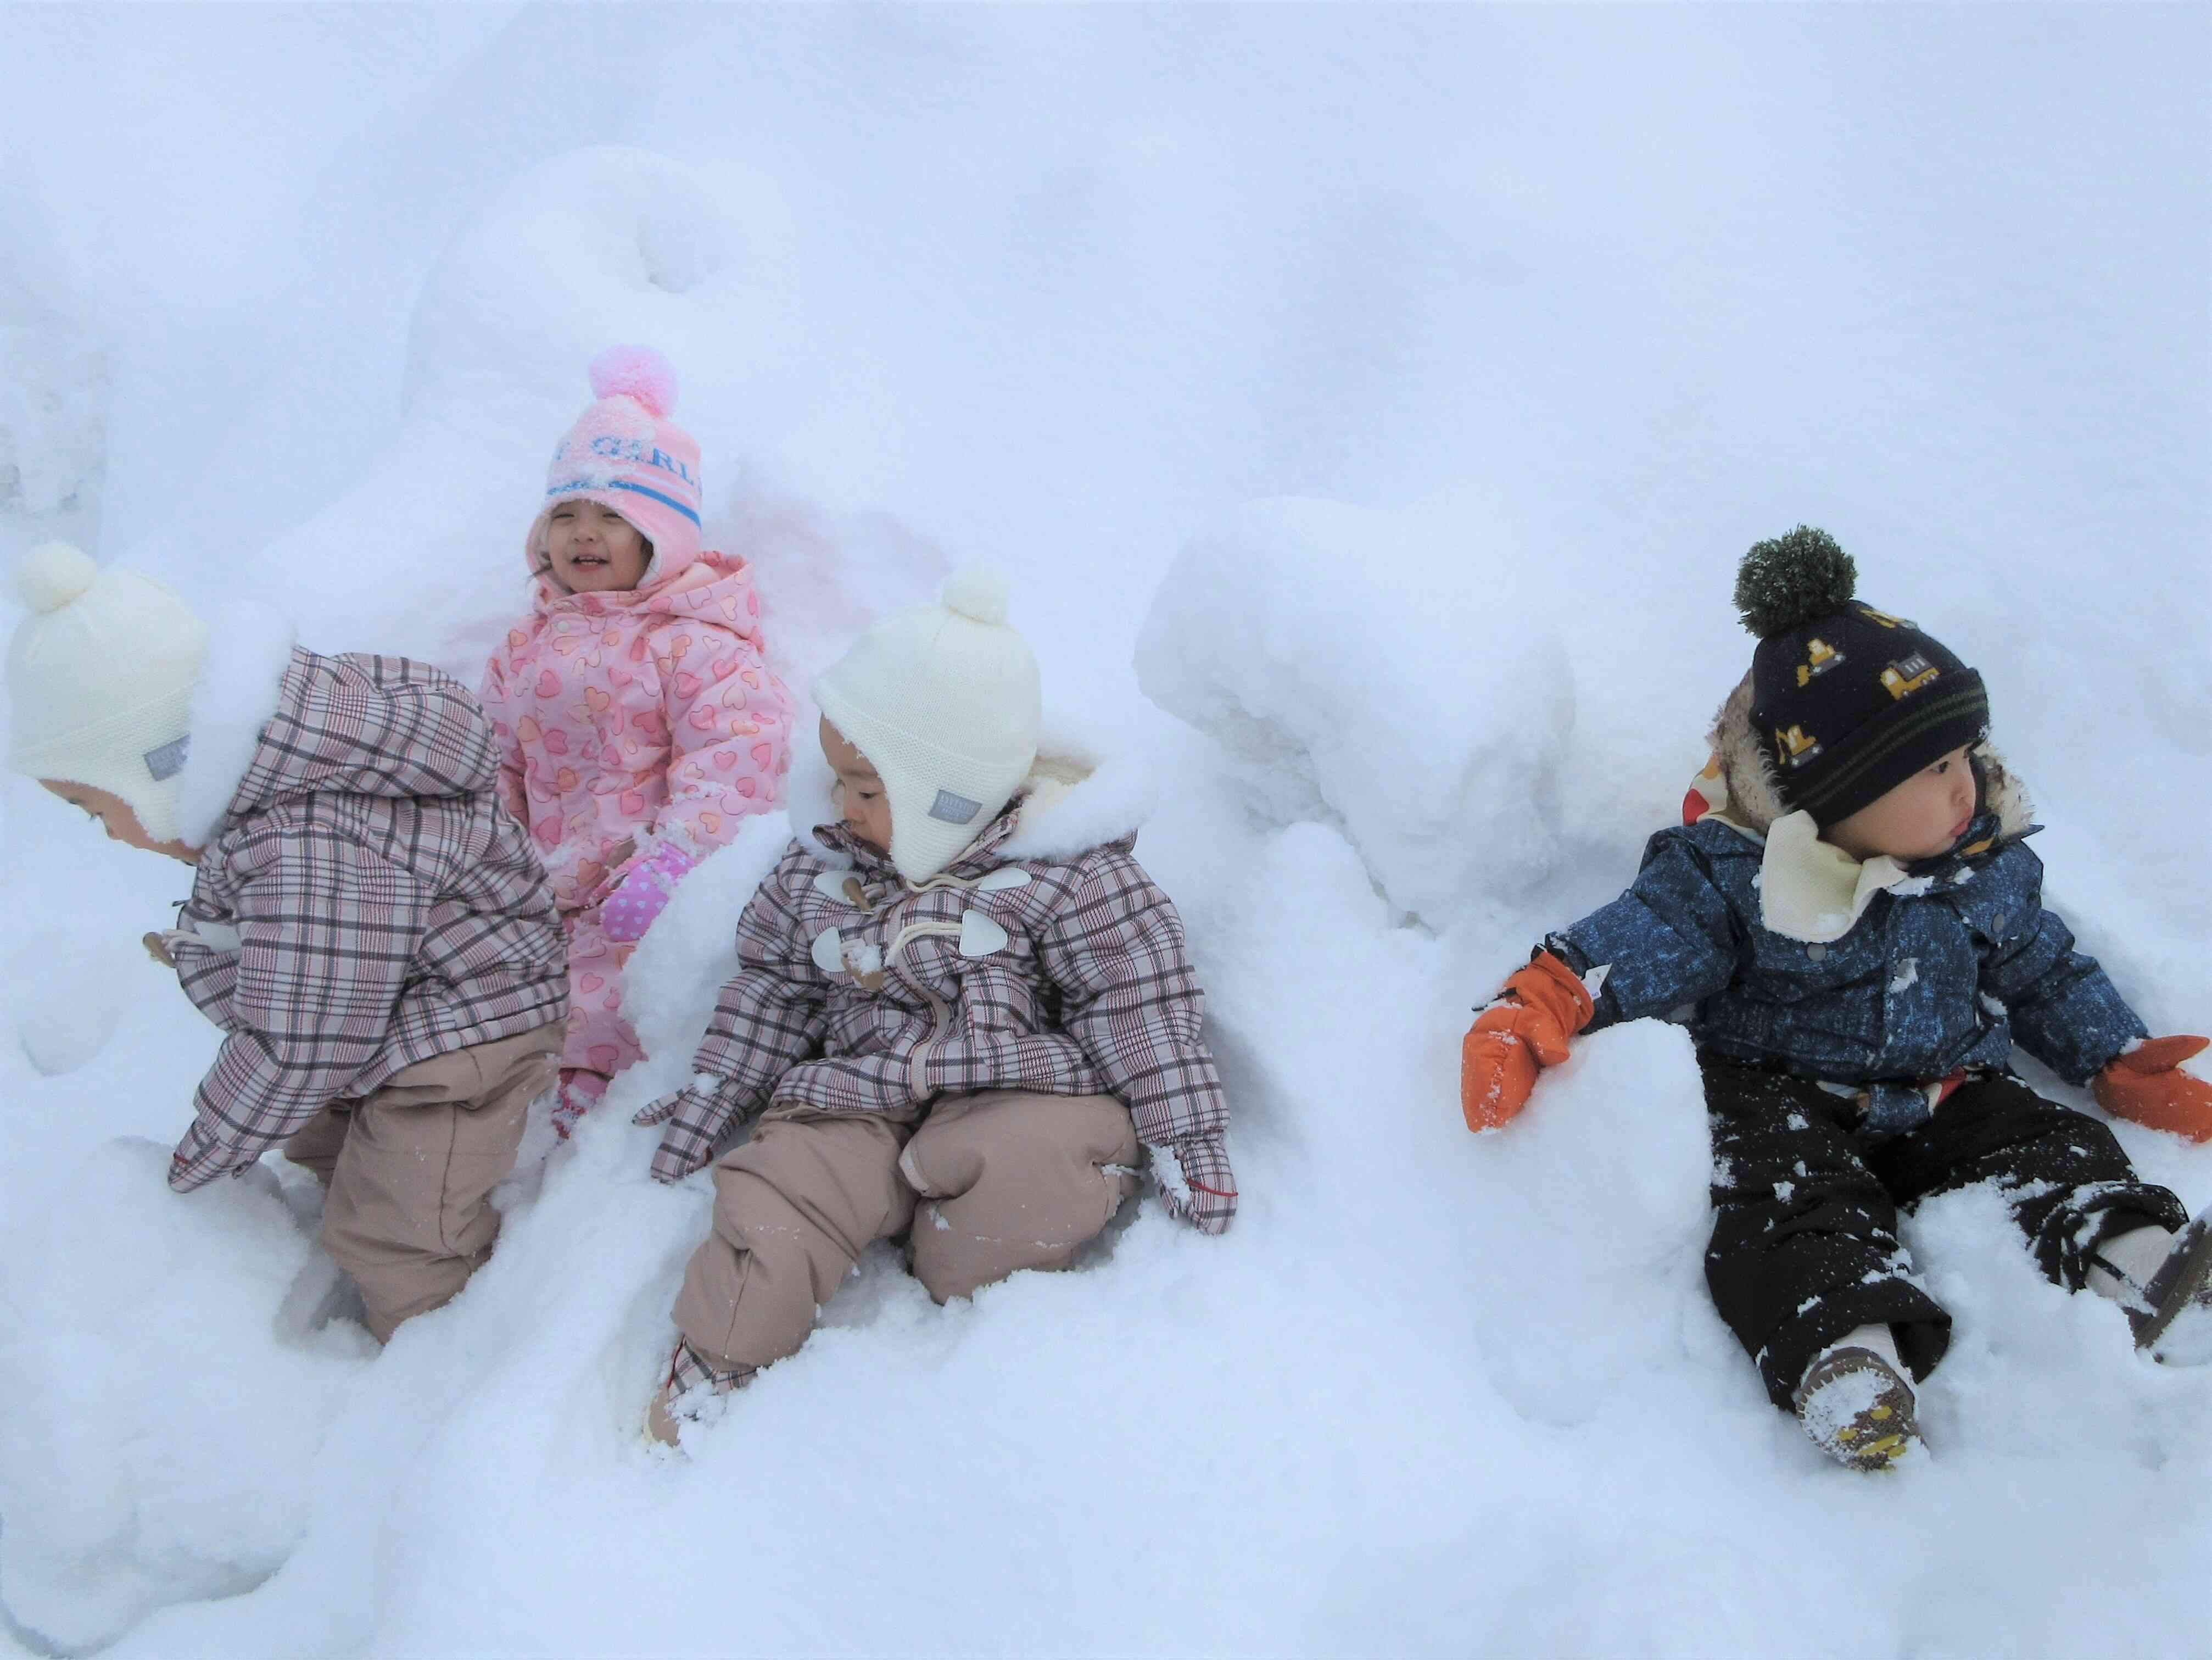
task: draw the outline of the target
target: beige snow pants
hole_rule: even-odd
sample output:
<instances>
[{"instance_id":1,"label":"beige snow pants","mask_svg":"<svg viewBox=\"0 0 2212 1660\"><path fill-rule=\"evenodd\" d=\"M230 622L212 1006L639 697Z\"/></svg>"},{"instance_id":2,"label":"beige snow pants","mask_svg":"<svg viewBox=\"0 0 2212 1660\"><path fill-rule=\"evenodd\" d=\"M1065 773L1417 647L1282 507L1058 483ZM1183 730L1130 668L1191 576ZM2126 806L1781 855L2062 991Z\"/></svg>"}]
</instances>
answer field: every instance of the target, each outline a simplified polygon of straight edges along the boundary
<instances>
[{"instance_id":1,"label":"beige snow pants","mask_svg":"<svg viewBox=\"0 0 2212 1660\"><path fill-rule=\"evenodd\" d=\"M448 1302L489 1256L501 1221L488 1196L511 1172L531 1100L554 1085L563 1028L556 1025L436 1055L401 1070L366 1098L333 1104L283 1143L286 1158L313 1171L327 1189L323 1223L325 1247L360 1287L373 1334L386 1341L403 1321Z\"/></svg>"},{"instance_id":2,"label":"beige snow pants","mask_svg":"<svg viewBox=\"0 0 2212 1660\"><path fill-rule=\"evenodd\" d=\"M715 1367L748 1372L796 1353L810 1334L817 1315L870 1243L910 1230L909 1266L938 1303L963 1296L1021 1269L1063 1268L1079 1247L1099 1234L1135 1188L1139 1146L1128 1111L1116 1099L1000 1091L939 1100L918 1126L875 1115L828 1115L801 1108L771 1108L748 1141L716 1161L713 1232L690 1258L674 1319L691 1348Z\"/></svg>"}]
</instances>

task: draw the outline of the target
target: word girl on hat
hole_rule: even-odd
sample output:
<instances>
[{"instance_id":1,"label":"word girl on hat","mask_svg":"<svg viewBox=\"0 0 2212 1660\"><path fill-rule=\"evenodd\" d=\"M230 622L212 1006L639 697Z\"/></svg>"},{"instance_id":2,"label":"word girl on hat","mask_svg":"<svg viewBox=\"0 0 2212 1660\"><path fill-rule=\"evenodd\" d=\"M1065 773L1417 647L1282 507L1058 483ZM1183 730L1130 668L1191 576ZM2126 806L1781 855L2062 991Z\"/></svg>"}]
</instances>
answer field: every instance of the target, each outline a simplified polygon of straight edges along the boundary
<instances>
[{"instance_id":1,"label":"word girl on hat","mask_svg":"<svg viewBox=\"0 0 2212 1660\"><path fill-rule=\"evenodd\" d=\"M562 1138L641 1049L622 1011L620 967L696 860L733 838L744 818L779 804L788 757L790 699L765 662L759 599L745 559L702 547L700 460L696 441L674 423L675 375L665 359L643 347L605 351L589 368L594 400L557 447L524 550L534 591L532 614L514 625L489 664L480 692L503 745L502 797L546 860L568 942L572 994L556 1126Z\"/></svg>"}]
</instances>

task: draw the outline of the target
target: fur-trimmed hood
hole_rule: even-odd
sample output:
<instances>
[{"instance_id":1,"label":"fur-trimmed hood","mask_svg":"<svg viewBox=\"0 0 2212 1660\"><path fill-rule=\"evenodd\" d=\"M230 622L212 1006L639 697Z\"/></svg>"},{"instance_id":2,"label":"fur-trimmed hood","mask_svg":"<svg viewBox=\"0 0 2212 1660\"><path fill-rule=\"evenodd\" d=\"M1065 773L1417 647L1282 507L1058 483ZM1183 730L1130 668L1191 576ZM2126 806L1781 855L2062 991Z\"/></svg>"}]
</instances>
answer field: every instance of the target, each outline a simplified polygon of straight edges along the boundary
<instances>
[{"instance_id":1,"label":"fur-trimmed hood","mask_svg":"<svg viewBox=\"0 0 2212 1660\"><path fill-rule=\"evenodd\" d=\"M1791 811L1784 801L1771 761L1752 723L1753 679L1747 673L1721 706L1708 736L1712 755L1685 800L1685 822L1717 821L1765 845L1761 873L1762 922L1774 932L1813 943L1831 943L1849 931L1877 893L1917 879L1914 871L1886 855L1861 862L1822 839L1809 813ZM1971 751L1982 790L1980 804L1976 830L1981 838L1948 857L1975 858L2033 831L2033 806L2025 787L1986 738Z\"/></svg>"},{"instance_id":2,"label":"fur-trimmed hood","mask_svg":"<svg viewBox=\"0 0 2212 1660\"><path fill-rule=\"evenodd\" d=\"M1067 861L1109 843L1132 841L1158 804L1153 775L1132 755L1103 734L1048 718L1031 771L1007 810L1015 824L989 850L992 860ZM810 708L798 720L788 785L789 819L797 841L832 868L850 868L854 860L836 837L817 836L817 830L842 823L836 797L836 781L814 736L820 715ZM990 836L998 820L977 835L978 842ZM965 853L951 862L957 867L969 856Z\"/></svg>"},{"instance_id":3,"label":"fur-trimmed hood","mask_svg":"<svg viewBox=\"0 0 2212 1660\"><path fill-rule=\"evenodd\" d=\"M266 605L240 603L216 617L193 697L188 757L177 781L179 832L189 846L206 847L224 826L290 796L325 789L393 798L459 797L489 790L497 777L498 751L490 721L462 685L433 667L397 658L321 657L299 648L290 623Z\"/></svg>"}]
</instances>

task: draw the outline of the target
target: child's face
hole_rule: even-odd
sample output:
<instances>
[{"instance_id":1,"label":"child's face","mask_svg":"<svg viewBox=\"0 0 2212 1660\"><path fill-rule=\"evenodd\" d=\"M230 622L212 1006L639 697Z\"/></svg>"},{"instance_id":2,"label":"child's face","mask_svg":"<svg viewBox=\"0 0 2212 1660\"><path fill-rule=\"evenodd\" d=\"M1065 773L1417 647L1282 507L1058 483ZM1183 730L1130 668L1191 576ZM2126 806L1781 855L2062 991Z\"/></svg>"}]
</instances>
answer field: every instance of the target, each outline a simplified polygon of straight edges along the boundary
<instances>
[{"instance_id":1,"label":"child's face","mask_svg":"<svg viewBox=\"0 0 2212 1660\"><path fill-rule=\"evenodd\" d=\"M1862 861L1883 854L1905 863L1945 853L1962 837L1977 809L1977 787L1966 747L1961 746L1823 832L1823 838Z\"/></svg>"},{"instance_id":2,"label":"child's face","mask_svg":"<svg viewBox=\"0 0 2212 1660\"><path fill-rule=\"evenodd\" d=\"M638 531L613 509L587 500L569 500L556 505L550 516L547 544L553 577L572 593L634 590L643 577L648 557L645 539Z\"/></svg>"},{"instance_id":3,"label":"child's face","mask_svg":"<svg viewBox=\"0 0 2212 1660\"><path fill-rule=\"evenodd\" d=\"M186 846L181 840L156 842L144 828L133 808L114 794L89 786L67 781L40 780L43 788L82 809L102 824L109 839L143 850L158 853L188 864L198 864L199 850Z\"/></svg>"},{"instance_id":4,"label":"child's face","mask_svg":"<svg viewBox=\"0 0 2212 1660\"><path fill-rule=\"evenodd\" d=\"M888 852L891 834L890 814L883 781L873 767L825 717L820 723L819 736L824 754L838 780L843 824L863 842L879 852Z\"/></svg>"}]
</instances>

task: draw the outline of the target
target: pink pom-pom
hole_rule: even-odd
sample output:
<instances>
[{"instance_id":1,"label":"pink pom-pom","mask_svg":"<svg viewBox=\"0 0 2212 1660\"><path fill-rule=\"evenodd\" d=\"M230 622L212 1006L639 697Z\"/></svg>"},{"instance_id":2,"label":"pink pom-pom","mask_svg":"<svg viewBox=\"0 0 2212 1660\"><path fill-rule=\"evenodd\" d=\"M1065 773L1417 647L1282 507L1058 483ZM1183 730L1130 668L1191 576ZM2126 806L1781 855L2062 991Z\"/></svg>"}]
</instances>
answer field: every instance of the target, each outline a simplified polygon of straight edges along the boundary
<instances>
[{"instance_id":1,"label":"pink pom-pom","mask_svg":"<svg viewBox=\"0 0 2212 1660\"><path fill-rule=\"evenodd\" d=\"M676 404L677 386L674 368L659 352L641 344L611 347L598 356L589 366L589 377L595 398L602 399L618 395L629 397L656 419L671 417Z\"/></svg>"}]
</instances>

